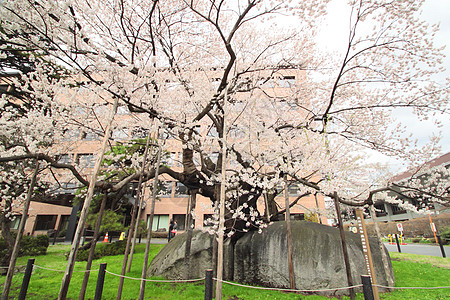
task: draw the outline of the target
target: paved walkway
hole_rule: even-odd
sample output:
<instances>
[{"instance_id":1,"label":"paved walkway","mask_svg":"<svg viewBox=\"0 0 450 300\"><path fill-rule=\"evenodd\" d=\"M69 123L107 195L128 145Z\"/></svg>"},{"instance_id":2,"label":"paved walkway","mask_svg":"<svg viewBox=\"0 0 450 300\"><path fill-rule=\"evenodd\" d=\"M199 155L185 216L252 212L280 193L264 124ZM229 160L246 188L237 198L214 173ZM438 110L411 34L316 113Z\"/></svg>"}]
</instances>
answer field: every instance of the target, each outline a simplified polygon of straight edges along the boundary
<instances>
[{"instance_id":1,"label":"paved walkway","mask_svg":"<svg viewBox=\"0 0 450 300\"><path fill-rule=\"evenodd\" d=\"M437 245L419 244L409 244L405 245L400 245L400 249L402 253L418 254L422 255L437 256L442 257L442 254L439 246ZM398 252L397 244L393 244L385 243L384 244L389 252ZM448 246L444 246L444 251L446 255L446 257L450 257L450 246L446 245Z\"/></svg>"}]
</instances>

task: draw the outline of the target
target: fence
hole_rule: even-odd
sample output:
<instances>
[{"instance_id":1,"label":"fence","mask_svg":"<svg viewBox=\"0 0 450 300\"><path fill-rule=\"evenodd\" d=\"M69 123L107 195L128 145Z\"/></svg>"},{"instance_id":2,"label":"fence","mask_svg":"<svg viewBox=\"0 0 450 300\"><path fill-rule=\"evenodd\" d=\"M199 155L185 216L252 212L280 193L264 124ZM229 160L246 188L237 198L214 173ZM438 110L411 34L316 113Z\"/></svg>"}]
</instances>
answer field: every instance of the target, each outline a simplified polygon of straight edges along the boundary
<instances>
[{"instance_id":1,"label":"fence","mask_svg":"<svg viewBox=\"0 0 450 300\"><path fill-rule=\"evenodd\" d=\"M400 289L450 289L450 286L434 287L392 287L380 285L373 285L371 281L371 277L367 275L361 275L362 284L351 286L336 288L313 290L301 290L293 289L273 288L253 286L240 284L223 280L222 283L246 288L264 290L268 290L299 293L320 293L333 291L354 289L362 287L365 300L373 300L374 298L372 290L372 287L375 286L389 290ZM156 280L137 278L124 276L110 272L106 269L107 264L103 262L98 270L82 271L83 272L99 272L94 300L101 300L105 277L106 273L107 273L113 276L121 277L132 280L151 282L176 283L187 283L192 282L205 281L205 300L209 300L213 299L213 291L214 281L218 281L213 276L213 270L205 270L205 277L196 279L184 280ZM33 268L38 268L58 272L66 272L63 270L58 270L46 268L35 264L35 259L29 259L26 268L18 300L25 300Z\"/></svg>"}]
</instances>

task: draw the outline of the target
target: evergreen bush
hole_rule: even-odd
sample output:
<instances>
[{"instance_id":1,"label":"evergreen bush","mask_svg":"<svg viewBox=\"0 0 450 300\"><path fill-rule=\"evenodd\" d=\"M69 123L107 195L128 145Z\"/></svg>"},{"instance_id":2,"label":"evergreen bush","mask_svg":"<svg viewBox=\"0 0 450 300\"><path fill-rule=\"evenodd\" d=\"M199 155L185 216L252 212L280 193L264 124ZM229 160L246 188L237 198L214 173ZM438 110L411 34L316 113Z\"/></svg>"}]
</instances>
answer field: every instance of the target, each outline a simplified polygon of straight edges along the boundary
<instances>
[{"instance_id":1,"label":"evergreen bush","mask_svg":"<svg viewBox=\"0 0 450 300\"><path fill-rule=\"evenodd\" d=\"M450 243L450 226L445 228L444 228L441 233L440 235L441 237L442 243L445 245L449 245Z\"/></svg>"},{"instance_id":2,"label":"evergreen bush","mask_svg":"<svg viewBox=\"0 0 450 300\"><path fill-rule=\"evenodd\" d=\"M47 249L49 245L49 237L46 235L39 235L35 237L33 236L23 236L21 242L18 256L31 256L44 255L47 253ZM3 238L0 238L0 255L4 256L8 255L9 249L8 251L7 245ZM16 234L13 234L15 239Z\"/></svg>"},{"instance_id":3,"label":"evergreen bush","mask_svg":"<svg viewBox=\"0 0 450 300\"><path fill-rule=\"evenodd\" d=\"M98 259L105 256L110 256L115 255L124 254L126 246L126 240L121 240L123 241L118 241L111 243L97 243L96 246L94 253L94 259ZM79 261L87 261L89 254L90 249L85 249L87 250L80 250L77 252L77 256L76 260Z\"/></svg>"}]
</instances>

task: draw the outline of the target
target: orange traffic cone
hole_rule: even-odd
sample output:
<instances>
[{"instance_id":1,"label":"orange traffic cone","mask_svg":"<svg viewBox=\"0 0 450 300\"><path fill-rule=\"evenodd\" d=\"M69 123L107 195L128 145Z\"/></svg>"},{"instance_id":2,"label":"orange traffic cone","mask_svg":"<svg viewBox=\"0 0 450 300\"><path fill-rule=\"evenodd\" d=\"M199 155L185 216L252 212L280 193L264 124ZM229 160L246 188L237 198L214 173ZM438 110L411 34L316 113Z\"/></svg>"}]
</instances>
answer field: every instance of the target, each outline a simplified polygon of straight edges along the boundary
<instances>
[{"instance_id":1,"label":"orange traffic cone","mask_svg":"<svg viewBox=\"0 0 450 300\"><path fill-rule=\"evenodd\" d=\"M107 232L106 234L103 241L104 243L108 243L109 241L109 237Z\"/></svg>"}]
</instances>

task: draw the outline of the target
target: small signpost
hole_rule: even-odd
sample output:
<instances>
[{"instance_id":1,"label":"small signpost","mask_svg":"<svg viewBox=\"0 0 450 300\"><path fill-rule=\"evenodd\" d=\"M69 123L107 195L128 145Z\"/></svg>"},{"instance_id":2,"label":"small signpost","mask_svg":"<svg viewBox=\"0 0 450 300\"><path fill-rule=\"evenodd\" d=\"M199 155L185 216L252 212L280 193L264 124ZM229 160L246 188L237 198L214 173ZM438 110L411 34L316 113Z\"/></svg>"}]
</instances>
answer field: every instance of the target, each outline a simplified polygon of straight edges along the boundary
<instances>
[{"instance_id":1,"label":"small signpost","mask_svg":"<svg viewBox=\"0 0 450 300\"><path fill-rule=\"evenodd\" d=\"M373 290L374 299L379 300L379 297L376 278L374 270L373 262L368 238L364 221L364 218L362 209L355 209L358 225L359 232L361 236L361 240L363 252L364 257L368 274L372 278Z\"/></svg>"},{"instance_id":2,"label":"small signpost","mask_svg":"<svg viewBox=\"0 0 450 300\"><path fill-rule=\"evenodd\" d=\"M402 223L397 223L397 225L398 231L400 231L403 235L403 228Z\"/></svg>"}]
</instances>

